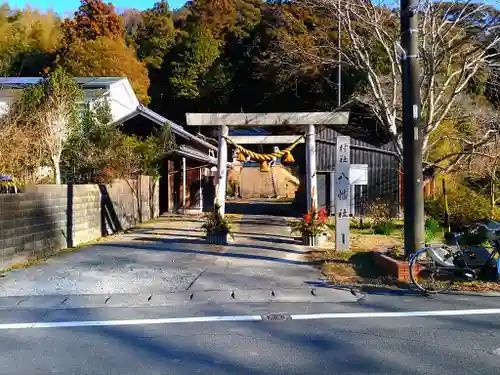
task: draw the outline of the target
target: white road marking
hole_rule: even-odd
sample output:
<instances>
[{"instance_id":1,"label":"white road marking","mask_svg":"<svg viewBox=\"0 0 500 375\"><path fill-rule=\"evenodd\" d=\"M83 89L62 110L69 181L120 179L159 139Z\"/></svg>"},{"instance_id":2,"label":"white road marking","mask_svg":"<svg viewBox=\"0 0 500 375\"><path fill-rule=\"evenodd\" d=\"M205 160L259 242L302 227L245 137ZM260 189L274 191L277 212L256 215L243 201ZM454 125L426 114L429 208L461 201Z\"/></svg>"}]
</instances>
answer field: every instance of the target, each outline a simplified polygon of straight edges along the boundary
<instances>
[{"instance_id":1,"label":"white road marking","mask_svg":"<svg viewBox=\"0 0 500 375\"><path fill-rule=\"evenodd\" d=\"M149 325L158 324L195 323L251 321L263 321L262 315L238 315L236 316L214 316L143 319L116 320L74 321L14 323L0 323L0 330L42 328L90 327L103 326ZM303 314L290 314L292 320L310 320L333 319L385 318L398 318L421 317L444 316L460 316L483 315L500 315L500 309L450 310L419 311L397 312L335 313ZM497 354L500 355L500 347Z\"/></svg>"},{"instance_id":2,"label":"white road marking","mask_svg":"<svg viewBox=\"0 0 500 375\"><path fill-rule=\"evenodd\" d=\"M500 357L500 348L497 348L493 350L492 349L491 354L492 354Z\"/></svg>"},{"instance_id":3,"label":"white road marking","mask_svg":"<svg viewBox=\"0 0 500 375\"><path fill-rule=\"evenodd\" d=\"M424 311L391 312L378 312L356 313L330 313L308 314L291 314L292 320L303 320L326 319L339 319L362 318L394 318L417 317L444 316L478 315L493 315L500 314L500 308L493 308L491 309L482 309L460 310L446 310Z\"/></svg>"},{"instance_id":4,"label":"white road marking","mask_svg":"<svg viewBox=\"0 0 500 375\"><path fill-rule=\"evenodd\" d=\"M13 329L44 328L84 327L107 326L141 325L163 324L182 323L200 323L213 322L236 321L261 321L262 317L259 315L243 315L241 316L217 316L195 317L164 318L148 319L113 320L95 321L73 321L51 322L14 323L0 324L0 330Z\"/></svg>"}]
</instances>

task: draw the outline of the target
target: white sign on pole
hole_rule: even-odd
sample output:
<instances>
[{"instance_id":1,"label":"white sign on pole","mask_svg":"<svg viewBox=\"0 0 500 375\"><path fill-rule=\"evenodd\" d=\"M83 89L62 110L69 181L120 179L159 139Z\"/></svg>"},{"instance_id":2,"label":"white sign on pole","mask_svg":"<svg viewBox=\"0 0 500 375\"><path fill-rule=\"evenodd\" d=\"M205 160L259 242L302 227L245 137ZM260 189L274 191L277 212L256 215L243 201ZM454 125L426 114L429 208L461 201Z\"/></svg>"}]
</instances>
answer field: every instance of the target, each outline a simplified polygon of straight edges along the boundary
<instances>
[{"instance_id":1,"label":"white sign on pole","mask_svg":"<svg viewBox=\"0 0 500 375\"><path fill-rule=\"evenodd\" d=\"M368 185L368 165L366 164L351 164L350 167L350 181L351 185Z\"/></svg>"},{"instance_id":2,"label":"white sign on pole","mask_svg":"<svg viewBox=\"0 0 500 375\"><path fill-rule=\"evenodd\" d=\"M335 199L336 221L336 251L349 250L349 220L350 202L349 198L350 194L350 137L346 136L338 136L336 142L336 155L335 178Z\"/></svg>"},{"instance_id":3,"label":"white sign on pole","mask_svg":"<svg viewBox=\"0 0 500 375\"><path fill-rule=\"evenodd\" d=\"M349 177L350 181L350 214L355 216L355 185L368 185L368 164L350 164L350 173Z\"/></svg>"}]
</instances>

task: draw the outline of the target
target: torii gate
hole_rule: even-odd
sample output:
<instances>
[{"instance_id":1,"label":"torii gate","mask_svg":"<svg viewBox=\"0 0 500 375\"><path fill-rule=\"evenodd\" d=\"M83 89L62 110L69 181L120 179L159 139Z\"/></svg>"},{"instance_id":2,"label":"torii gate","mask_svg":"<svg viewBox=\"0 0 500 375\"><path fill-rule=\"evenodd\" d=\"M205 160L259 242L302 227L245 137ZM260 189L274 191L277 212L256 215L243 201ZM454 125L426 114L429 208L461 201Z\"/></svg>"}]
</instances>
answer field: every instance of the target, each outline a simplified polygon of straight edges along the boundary
<instances>
[{"instance_id":1,"label":"torii gate","mask_svg":"<svg viewBox=\"0 0 500 375\"><path fill-rule=\"evenodd\" d=\"M283 113L186 113L186 121L188 126L219 126L218 147L218 169L216 202L221 206L220 211L221 215L225 215L225 203L227 183L227 139L229 132L229 126L247 126L252 127L275 126L305 126L306 138L306 185L307 207L308 212L313 206L317 207L316 149L315 144L315 125L347 125L349 120L349 112L287 112ZM266 136L267 142L282 143L285 136Z\"/></svg>"}]
</instances>

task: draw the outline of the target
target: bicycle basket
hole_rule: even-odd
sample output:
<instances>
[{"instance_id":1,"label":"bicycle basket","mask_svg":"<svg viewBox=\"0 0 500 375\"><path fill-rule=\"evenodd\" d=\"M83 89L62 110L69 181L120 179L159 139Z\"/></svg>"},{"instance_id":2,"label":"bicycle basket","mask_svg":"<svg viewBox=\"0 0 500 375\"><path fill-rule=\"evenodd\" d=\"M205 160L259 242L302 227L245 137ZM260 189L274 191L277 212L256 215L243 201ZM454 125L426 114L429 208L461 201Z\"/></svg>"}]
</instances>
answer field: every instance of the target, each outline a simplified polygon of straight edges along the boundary
<instances>
[{"instance_id":1,"label":"bicycle basket","mask_svg":"<svg viewBox=\"0 0 500 375\"><path fill-rule=\"evenodd\" d=\"M455 265L453 261L453 257L446 258L446 256L450 254L450 250L448 250L442 247L429 247L428 246L427 251L432 258L434 262L440 266L445 267L451 267L455 266Z\"/></svg>"}]
</instances>

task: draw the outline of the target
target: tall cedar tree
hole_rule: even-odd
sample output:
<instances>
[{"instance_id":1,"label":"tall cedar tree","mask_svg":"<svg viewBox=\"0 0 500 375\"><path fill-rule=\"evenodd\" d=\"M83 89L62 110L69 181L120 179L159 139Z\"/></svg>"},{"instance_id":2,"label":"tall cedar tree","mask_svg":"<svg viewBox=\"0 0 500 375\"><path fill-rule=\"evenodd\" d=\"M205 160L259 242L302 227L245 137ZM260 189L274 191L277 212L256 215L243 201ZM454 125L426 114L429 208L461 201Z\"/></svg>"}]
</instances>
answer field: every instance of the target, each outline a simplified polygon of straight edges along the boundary
<instances>
[{"instance_id":1,"label":"tall cedar tree","mask_svg":"<svg viewBox=\"0 0 500 375\"><path fill-rule=\"evenodd\" d=\"M137 54L140 60L145 62L147 66L153 69L160 69L165 55L174 42L176 32L173 21L170 14L168 3L164 1L160 1L151 9L141 12L141 19L137 23L135 30L131 30L130 36L137 49Z\"/></svg>"}]
</instances>

